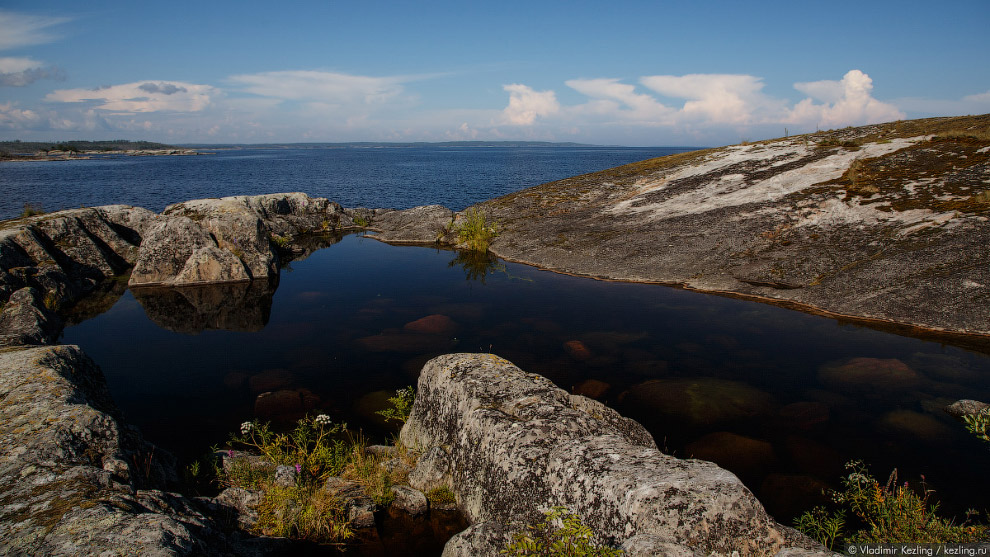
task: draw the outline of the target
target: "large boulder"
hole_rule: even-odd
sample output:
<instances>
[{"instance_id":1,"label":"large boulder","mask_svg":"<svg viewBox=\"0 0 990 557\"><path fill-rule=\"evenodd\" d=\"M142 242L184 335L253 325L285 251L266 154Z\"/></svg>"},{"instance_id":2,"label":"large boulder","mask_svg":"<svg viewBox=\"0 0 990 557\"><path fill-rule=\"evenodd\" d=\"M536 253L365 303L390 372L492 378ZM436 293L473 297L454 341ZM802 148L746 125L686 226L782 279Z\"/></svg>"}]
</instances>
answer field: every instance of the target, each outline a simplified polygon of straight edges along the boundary
<instances>
[{"instance_id":1,"label":"large boulder","mask_svg":"<svg viewBox=\"0 0 990 557\"><path fill-rule=\"evenodd\" d=\"M142 243L130 281L130 286L173 286L238 282L256 279L276 279L280 261L279 250L288 248L290 240L301 234L320 231L329 232L355 226L339 205L322 198L311 198L301 192L252 196L238 196L187 201L169 206L162 212L161 222L151 229Z\"/></svg>"},{"instance_id":2,"label":"large boulder","mask_svg":"<svg viewBox=\"0 0 990 557\"><path fill-rule=\"evenodd\" d=\"M542 513L555 505L566 506L592 528L599 541L617 546L633 537L649 535L653 547L682 547L687 554L697 551L706 554L772 555L792 544L815 549L815 543L774 522L736 476L709 462L678 459L660 452L642 425L591 399L566 393L544 377L527 373L502 358L489 354L451 354L429 360L420 374L417 397L410 417L401 432L401 442L425 452L410 477L411 486L424 491L443 483L452 487L459 508L473 525L487 524L482 535L476 530L452 540L445 554L497 554L489 540L503 538L499 524L515 529L542 520Z\"/></svg>"}]
</instances>

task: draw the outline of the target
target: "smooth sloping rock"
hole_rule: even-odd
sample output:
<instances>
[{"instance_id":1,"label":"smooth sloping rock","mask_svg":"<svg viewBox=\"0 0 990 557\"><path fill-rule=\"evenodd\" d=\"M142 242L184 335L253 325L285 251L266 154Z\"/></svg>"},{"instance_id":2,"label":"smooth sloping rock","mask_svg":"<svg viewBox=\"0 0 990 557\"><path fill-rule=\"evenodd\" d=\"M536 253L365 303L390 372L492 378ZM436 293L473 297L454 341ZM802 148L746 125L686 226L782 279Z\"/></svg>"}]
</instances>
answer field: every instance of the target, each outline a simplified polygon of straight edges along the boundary
<instances>
[{"instance_id":1,"label":"smooth sloping rock","mask_svg":"<svg viewBox=\"0 0 990 557\"><path fill-rule=\"evenodd\" d=\"M541 521L543 511L556 504L567 507L589 525L601 541L617 546L635 535L652 534L662 541L710 554L771 555L792 542L786 539L783 528L770 518L759 503L734 475L708 462L675 459L658 451L650 435L638 424L595 401L566 393L542 377L524 372L509 362L491 354L456 354L437 357L427 363L421 373L413 412L401 432L401 442L428 452L409 479L414 488L428 490L430 482L449 480L461 510L472 524L494 522L519 528L521 523ZM801 546L816 547L810 540L801 540Z\"/></svg>"}]
</instances>

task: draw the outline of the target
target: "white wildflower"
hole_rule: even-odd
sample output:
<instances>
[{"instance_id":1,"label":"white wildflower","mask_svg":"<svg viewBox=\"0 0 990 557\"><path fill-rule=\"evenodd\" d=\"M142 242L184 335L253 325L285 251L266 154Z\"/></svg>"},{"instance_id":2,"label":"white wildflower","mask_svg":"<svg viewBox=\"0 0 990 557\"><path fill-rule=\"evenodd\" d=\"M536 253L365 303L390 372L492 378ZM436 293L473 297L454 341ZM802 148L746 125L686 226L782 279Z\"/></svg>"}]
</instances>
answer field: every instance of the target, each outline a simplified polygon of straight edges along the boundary
<instances>
[{"instance_id":1,"label":"white wildflower","mask_svg":"<svg viewBox=\"0 0 990 557\"><path fill-rule=\"evenodd\" d=\"M314 420L314 424L322 426L327 426L331 424L331 420L329 416L325 414L318 414Z\"/></svg>"},{"instance_id":2,"label":"white wildflower","mask_svg":"<svg viewBox=\"0 0 990 557\"><path fill-rule=\"evenodd\" d=\"M248 421L247 422L243 422L240 427L240 430L242 435L246 435L250 433L254 427L252 422Z\"/></svg>"}]
</instances>

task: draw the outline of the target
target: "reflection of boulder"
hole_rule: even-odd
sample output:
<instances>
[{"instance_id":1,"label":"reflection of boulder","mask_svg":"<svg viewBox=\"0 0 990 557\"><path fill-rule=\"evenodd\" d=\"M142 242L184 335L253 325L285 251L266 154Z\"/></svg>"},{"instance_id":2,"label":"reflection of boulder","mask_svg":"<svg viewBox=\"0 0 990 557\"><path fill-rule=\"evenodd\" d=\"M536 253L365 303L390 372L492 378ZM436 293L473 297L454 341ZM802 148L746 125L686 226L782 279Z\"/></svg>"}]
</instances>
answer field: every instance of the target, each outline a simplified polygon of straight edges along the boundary
<instances>
[{"instance_id":1,"label":"reflection of boulder","mask_svg":"<svg viewBox=\"0 0 990 557\"><path fill-rule=\"evenodd\" d=\"M922 379L920 375L900 360L859 357L840 363L825 364L821 367L818 375L820 380L827 385L863 392L871 392L879 394L891 391L904 391L918 386Z\"/></svg>"},{"instance_id":2,"label":"reflection of boulder","mask_svg":"<svg viewBox=\"0 0 990 557\"><path fill-rule=\"evenodd\" d=\"M131 290L144 309L148 317L160 327L180 333L195 334L207 329L213 329L252 332L261 330L267 324L270 314L275 284L268 281L253 281L247 282L186 287L156 288L135 288Z\"/></svg>"},{"instance_id":3,"label":"reflection of boulder","mask_svg":"<svg viewBox=\"0 0 990 557\"><path fill-rule=\"evenodd\" d=\"M660 414L677 418L701 425L708 425L729 420L756 416L768 413L772 405L771 395L743 383L720 379L703 377L691 379L670 379L652 380L633 386L620 397L620 401L634 409L638 415Z\"/></svg>"}]
</instances>

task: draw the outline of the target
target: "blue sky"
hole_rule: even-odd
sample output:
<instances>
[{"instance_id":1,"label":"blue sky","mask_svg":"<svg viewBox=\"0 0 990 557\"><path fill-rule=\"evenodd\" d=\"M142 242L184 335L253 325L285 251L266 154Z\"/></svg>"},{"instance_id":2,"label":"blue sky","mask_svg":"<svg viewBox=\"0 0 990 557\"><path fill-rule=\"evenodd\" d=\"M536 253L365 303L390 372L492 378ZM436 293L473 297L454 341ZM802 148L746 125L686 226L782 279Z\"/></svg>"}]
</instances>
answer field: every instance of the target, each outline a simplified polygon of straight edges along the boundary
<instances>
[{"instance_id":1,"label":"blue sky","mask_svg":"<svg viewBox=\"0 0 990 557\"><path fill-rule=\"evenodd\" d=\"M81 2L4 0L0 7L0 139L45 140L126 138L178 143L341 141L545 140L627 145L717 145L839 127L900 119L990 112L990 1L900 1L676 2L417 2L335 1L274 3L249 1Z\"/></svg>"}]
</instances>

